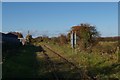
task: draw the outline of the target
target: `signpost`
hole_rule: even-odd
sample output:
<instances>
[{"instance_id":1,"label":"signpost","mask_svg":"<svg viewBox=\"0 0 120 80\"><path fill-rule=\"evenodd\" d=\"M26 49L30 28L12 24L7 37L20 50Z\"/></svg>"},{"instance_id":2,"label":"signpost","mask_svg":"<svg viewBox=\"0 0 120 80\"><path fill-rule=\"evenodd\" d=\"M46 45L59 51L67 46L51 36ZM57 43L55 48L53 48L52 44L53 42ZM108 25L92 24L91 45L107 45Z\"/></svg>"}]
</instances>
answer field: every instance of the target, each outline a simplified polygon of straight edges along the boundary
<instances>
[{"instance_id":1,"label":"signpost","mask_svg":"<svg viewBox=\"0 0 120 80\"><path fill-rule=\"evenodd\" d=\"M73 38L73 32L72 30L71 37L71 47L73 48L74 47Z\"/></svg>"},{"instance_id":2,"label":"signpost","mask_svg":"<svg viewBox=\"0 0 120 80\"><path fill-rule=\"evenodd\" d=\"M76 30L74 33L72 30L71 37L71 42L72 52L72 54L75 49L75 55L77 53L76 50Z\"/></svg>"},{"instance_id":3,"label":"signpost","mask_svg":"<svg viewBox=\"0 0 120 80\"><path fill-rule=\"evenodd\" d=\"M75 48L76 44L76 32L73 32L72 30L71 37L71 47L74 48Z\"/></svg>"}]
</instances>

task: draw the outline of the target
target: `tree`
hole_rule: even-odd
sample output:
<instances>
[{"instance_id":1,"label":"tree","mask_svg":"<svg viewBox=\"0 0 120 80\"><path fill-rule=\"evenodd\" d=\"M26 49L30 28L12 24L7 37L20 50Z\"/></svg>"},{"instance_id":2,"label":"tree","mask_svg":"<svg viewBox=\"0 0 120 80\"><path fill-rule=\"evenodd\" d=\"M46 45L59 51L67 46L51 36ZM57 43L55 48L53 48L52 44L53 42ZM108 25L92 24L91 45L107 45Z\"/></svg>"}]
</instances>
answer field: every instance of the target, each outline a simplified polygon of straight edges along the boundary
<instances>
[{"instance_id":1,"label":"tree","mask_svg":"<svg viewBox=\"0 0 120 80\"><path fill-rule=\"evenodd\" d=\"M65 35L61 34L59 37L60 43L62 44L66 44L67 43L67 39Z\"/></svg>"},{"instance_id":2,"label":"tree","mask_svg":"<svg viewBox=\"0 0 120 80\"><path fill-rule=\"evenodd\" d=\"M32 38L32 35L28 34L26 37L26 39L28 43L31 42Z\"/></svg>"},{"instance_id":3,"label":"tree","mask_svg":"<svg viewBox=\"0 0 120 80\"><path fill-rule=\"evenodd\" d=\"M95 26L90 26L90 24L80 24L82 25L74 26L72 27L70 31L71 34L72 30L74 34L76 32L77 39L77 43L78 43L81 49L86 49L92 47L96 42L97 41L96 38L99 37L99 33L96 29Z\"/></svg>"},{"instance_id":4,"label":"tree","mask_svg":"<svg viewBox=\"0 0 120 80\"><path fill-rule=\"evenodd\" d=\"M18 32L10 32L8 33L13 34L17 36L19 37L17 38L23 38L23 37L22 33Z\"/></svg>"},{"instance_id":5,"label":"tree","mask_svg":"<svg viewBox=\"0 0 120 80\"><path fill-rule=\"evenodd\" d=\"M49 37L47 35L43 35L43 37L42 37L44 42L49 42Z\"/></svg>"},{"instance_id":6,"label":"tree","mask_svg":"<svg viewBox=\"0 0 120 80\"><path fill-rule=\"evenodd\" d=\"M22 33L18 33L18 38L23 38L23 37Z\"/></svg>"},{"instance_id":7,"label":"tree","mask_svg":"<svg viewBox=\"0 0 120 80\"><path fill-rule=\"evenodd\" d=\"M38 36L37 38L34 38L35 42L42 42L43 40L42 36Z\"/></svg>"},{"instance_id":8,"label":"tree","mask_svg":"<svg viewBox=\"0 0 120 80\"><path fill-rule=\"evenodd\" d=\"M60 42L59 38L57 37L51 37L51 41L55 44Z\"/></svg>"}]
</instances>

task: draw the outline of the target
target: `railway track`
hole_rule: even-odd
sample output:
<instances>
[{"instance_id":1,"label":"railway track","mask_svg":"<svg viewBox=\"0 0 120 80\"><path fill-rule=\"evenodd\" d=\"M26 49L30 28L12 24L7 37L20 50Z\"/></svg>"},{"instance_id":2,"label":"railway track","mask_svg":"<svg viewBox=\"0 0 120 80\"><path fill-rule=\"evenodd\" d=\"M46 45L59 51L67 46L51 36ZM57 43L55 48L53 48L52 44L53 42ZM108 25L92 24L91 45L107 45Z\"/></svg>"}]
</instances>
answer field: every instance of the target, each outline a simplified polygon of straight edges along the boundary
<instances>
[{"instance_id":1,"label":"railway track","mask_svg":"<svg viewBox=\"0 0 120 80\"><path fill-rule=\"evenodd\" d=\"M65 58L58 53L56 52L46 45L43 45L55 54L59 56L61 58L72 66L77 69L79 69L76 65Z\"/></svg>"},{"instance_id":2,"label":"railway track","mask_svg":"<svg viewBox=\"0 0 120 80\"><path fill-rule=\"evenodd\" d=\"M49 66L49 68L52 72L53 79L56 80L64 80L62 79L67 80L89 80L88 76L84 74L84 72L78 67L73 63L71 62L67 59L58 53L53 50L48 46L46 45L42 45L42 47L44 50L43 49L43 54L45 58L45 59L47 62ZM63 66L62 68L60 67Z\"/></svg>"},{"instance_id":3,"label":"railway track","mask_svg":"<svg viewBox=\"0 0 120 80\"><path fill-rule=\"evenodd\" d=\"M49 56L48 57L48 53L47 55L44 51L43 53L48 64L51 71L52 71L53 79L58 80L59 80L59 79L56 73L56 68L54 64L51 60Z\"/></svg>"}]
</instances>

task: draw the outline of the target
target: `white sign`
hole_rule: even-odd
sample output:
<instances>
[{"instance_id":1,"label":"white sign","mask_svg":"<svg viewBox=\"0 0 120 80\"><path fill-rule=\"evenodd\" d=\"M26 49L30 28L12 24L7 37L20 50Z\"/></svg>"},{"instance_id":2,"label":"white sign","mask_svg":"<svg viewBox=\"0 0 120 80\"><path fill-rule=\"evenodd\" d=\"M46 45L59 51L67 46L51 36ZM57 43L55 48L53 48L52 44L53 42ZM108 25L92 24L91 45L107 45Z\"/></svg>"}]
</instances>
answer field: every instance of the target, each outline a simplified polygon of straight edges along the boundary
<instances>
[{"instance_id":1,"label":"white sign","mask_svg":"<svg viewBox=\"0 0 120 80\"><path fill-rule=\"evenodd\" d=\"M74 48L75 48L76 42L76 31L75 34L72 30L71 37L71 47Z\"/></svg>"}]
</instances>

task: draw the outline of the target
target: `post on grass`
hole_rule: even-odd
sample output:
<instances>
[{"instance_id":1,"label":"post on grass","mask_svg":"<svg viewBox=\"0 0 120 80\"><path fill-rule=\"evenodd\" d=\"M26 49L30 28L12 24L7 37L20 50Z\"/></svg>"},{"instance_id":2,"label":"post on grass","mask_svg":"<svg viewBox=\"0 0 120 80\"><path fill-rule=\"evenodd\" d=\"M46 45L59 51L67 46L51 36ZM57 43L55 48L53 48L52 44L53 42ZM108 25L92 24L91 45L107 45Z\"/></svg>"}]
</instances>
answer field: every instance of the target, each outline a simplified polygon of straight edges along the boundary
<instances>
[{"instance_id":1,"label":"post on grass","mask_svg":"<svg viewBox=\"0 0 120 80\"><path fill-rule=\"evenodd\" d=\"M72 49L75 49L75 54L76 52L76 30L74 33L72 30L71 37L71 45Z\"/></svg>"},{"instance_id":2,"label":"post on grass","mask_svg":"<svg viewBox=\"0 0 120 80\"><path fill-rule=\"evenodd\" d=\"M76 47L76 43L77 45L76 41L77 37L76 39L76 30L74 34L74 38L75 50L75 54L77 54Z\"/></svg>"}]
</instances>

